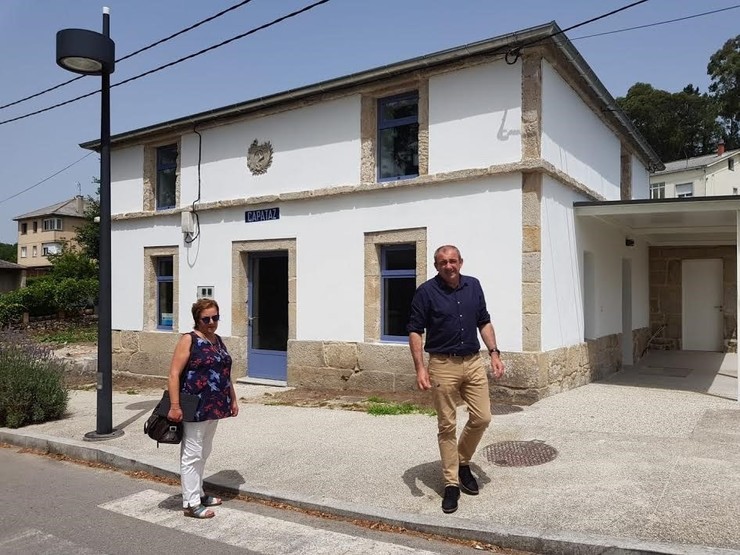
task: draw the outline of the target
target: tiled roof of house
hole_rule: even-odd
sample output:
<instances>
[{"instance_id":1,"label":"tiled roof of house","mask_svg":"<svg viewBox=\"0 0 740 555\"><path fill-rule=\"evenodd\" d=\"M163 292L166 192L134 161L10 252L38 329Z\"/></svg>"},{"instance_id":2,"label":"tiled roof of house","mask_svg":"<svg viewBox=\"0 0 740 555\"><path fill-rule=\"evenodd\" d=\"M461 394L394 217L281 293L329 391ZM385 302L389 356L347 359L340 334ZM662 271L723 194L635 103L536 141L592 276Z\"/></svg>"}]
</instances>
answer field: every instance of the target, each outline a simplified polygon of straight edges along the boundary
<instances>
[{"instance_id":1,"label":"tiled roof of house","mask_svg":"<svg viewBox=\"0 0 740 555\"><path fill-rule=\"evenodd\" d=\"M708 166L726 160L732 156L740 153L740 149L726 151L725 153L719 156L715 153L686 159L677 160L665 163L665 169L661 171L657 171L652 175L659 175L700 168Z\"/></svg>"},{"instance_id":2,"label":"tiled roof of house","mask_svg":"<svg viewBox=\"0 0 740 555\"><path fill-rule=\"evenodd\" d=\"M87 201L84 197L79 196L60 202L53 205L38 209L28 213L17 216L12 220L19 220L36 217L51 216L59 216L84 217L84 211L87 206ZM81 202L77 201L81 198Z\"/></svg>"},{"instance_id":3,"label":"tiled roof of house","mask_svg":"<svg viewBox=\"0 0 740 555\"><path fill-rule=\"evenodd\" d=\"M7 261L3 260L0 260L0 269L21 270L25 269L25 267L21 265Z\"/></svg>"}]
</instances>

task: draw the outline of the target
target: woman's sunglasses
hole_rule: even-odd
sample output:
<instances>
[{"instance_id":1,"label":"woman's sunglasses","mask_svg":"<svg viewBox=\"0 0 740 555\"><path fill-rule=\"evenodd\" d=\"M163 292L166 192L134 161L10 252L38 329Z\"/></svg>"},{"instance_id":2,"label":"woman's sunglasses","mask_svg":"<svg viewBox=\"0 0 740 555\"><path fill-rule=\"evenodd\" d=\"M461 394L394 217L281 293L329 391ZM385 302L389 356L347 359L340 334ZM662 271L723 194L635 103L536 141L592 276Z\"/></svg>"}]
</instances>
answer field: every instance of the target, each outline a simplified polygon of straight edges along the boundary
<instances>
[{"instance_id":1,"label":"woman's sunglasses","mask_svg":"<svg viewBox=\"0 0 740 555\"><path fill-rule=\"evenodd\" d=\"M212 316L201 317L200 320L203 324L210 324L212 320L214 323L219 321L220 317L217 313L216 315Z\"/></svg>"}]
</instances>

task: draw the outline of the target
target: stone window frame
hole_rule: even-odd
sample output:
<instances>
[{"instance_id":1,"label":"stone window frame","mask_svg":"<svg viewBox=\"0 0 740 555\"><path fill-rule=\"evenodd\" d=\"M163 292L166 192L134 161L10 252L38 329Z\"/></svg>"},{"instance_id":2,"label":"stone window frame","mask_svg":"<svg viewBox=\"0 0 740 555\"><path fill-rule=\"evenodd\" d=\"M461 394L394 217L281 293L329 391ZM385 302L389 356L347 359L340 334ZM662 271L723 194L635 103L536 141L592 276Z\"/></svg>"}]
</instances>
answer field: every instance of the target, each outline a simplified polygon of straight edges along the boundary
<instances>
[{"instance_id":1,"label":"stone window frame","mask_svg":"<svg viewBox=\"0 0 740 555\"><path fill-rule=\"evenodd\" d=\"M283 251L288 253L288 340L296 339L297 324L296 295L297 276L296 271L296 248L297 240L293 238L286 238L282 239L254 240L236 241L232 242L232 291L231 318L232 324L231 337L247 338L247 318L249 306L248 290L249 260L249 254L253 253Z\"/></svg>"},{"instance_id":2,"label":"stone window frame","mask_svg":"<svg viewBox=\"0 0 740 555\"><path fill-rule=\"evenodd\" d=\"M143 177L143 211L158 212L166 212L173 209L156 210L157 161L157 151L159 148L175 144L177 148L177 161L175 185L175 208L180 207L181 187L182 147L181 137L178 136L148 144L144 146Z\"/></svg>"},{"instance_id":3,"label":"stone window frame","mask_svg":"<svg viewBox=\"0 0 740 555\"><path fill-rule=\"evenodd\" d=\"M179 329L179 250L177 246L167 247L144 247L144 314L143 331L157 331L167 333L177 333ZM173 260L173 325L171 330L163 330L158 328L157 317L157 291L156 258L171 256Z\"/></svg>"},{"instance_id":4,"label":"stone window frame","mask_svg":"<svg viewBox=\"0 0 740 555\"><path fill-rule=\"evenodd\" d=\"M381 319L382 315L381 296L381 247L398 244L416 244L416 283L417 287L427 280L427 231L425 227L369 232L364 233L365 258L364 265L364 342L398 343L394 341L382 341L381 336Z\"/></svg>"},{"instance_id":5,"label":"stone window frame","mask_svg":"<svg viewBox=\"0 0 740 555\"><path fill-rule=\"evenodd\" d=\"M428 78L418 78L411 80L407 80L378 88L363 91L361 98L361 183L378 183L379 174L378 169L378 105L380 100L413 92L418 93L418 176L402 178L398 179L412 179L428 174L429 142L429 91ZM382 182L396 182L395 179Z\"/></svg>"}]
</instances>

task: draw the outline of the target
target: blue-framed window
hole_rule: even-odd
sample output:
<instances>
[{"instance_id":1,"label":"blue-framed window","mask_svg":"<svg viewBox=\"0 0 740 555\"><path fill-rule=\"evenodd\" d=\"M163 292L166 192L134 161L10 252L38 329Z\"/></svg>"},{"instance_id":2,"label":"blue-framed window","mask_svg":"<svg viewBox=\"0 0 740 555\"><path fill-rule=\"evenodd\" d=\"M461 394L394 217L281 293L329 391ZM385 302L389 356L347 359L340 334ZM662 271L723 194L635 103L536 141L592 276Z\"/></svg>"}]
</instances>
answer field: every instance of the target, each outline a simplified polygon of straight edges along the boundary
<instances>
[{"instance_id":1,"label":"blue-framed window","mask_svg":"<svg viewBox=\"0 0 740 555\"><path fill-rule=\"evenodd\" d=\"M410 314L411 302L416 289L416 244L398 244L398 245L381 246L381 340L388 341L406 341L408 337L407 326Z\"/></svg>"},{"instance_id":2,"label":"blue-framed window","mask_svg":"<svg viewBox=\"0 0 740 555\"><path fill-rule=\"evenodd\" d=\"M155 265L157 284L157 329L173 329L174 315L174 289L173 256L156 257Z\"/></svg>"},{"instance_id":3,"label":"blue-framed window","mask_svg":"<svg viewBox=\"0 0 740 555\"><path fill-rule=\"evenodd\" d=\"M159 210L176 207L176 189L177 151L177 144L158 147L156 152L157 160L156 195L156 209Z\"/></svg>"},{"instance_id":4,"label":"blue-framed window","mask_svg":"<svg viewBox=\"0 0 740 555\"><path fill-rule=\"evenodd\" d=\"M414 177L418 176L419 169L418 135L419 131L418 112L419 99L418 90L405 94L384 98L378 100L378 180L383 181Z\"/></svg>"}]
</instances>

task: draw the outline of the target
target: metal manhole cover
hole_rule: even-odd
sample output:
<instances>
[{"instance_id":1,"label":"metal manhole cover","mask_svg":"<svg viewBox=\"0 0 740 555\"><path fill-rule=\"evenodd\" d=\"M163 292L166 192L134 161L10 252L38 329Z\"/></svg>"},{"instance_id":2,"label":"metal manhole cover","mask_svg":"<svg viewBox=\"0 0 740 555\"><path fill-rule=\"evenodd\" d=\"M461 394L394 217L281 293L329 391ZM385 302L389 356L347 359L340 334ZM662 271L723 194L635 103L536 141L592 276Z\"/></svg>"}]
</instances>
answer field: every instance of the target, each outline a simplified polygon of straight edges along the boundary
<instances>
[{"instance_id":1,"label":"metal manhole cover","mask_svg":"<svg viewBox=\"0 0 740 555\"><path fill-rule=\"evenodd\" d=\"M484 453L488 461L496 466L516 467L533 466L543 464L552 461L557 457L558 453L556 449L539 440L534 440L530 441L507 441L495 443L488 446L484 449Z\"/></svg>"},{"instance_id":2,"label":"metal manhole cover","mask_svg":"<svg viewBox=\"0 0 740 555\"><path fill-rule=\"evenodd\" d=\"M503 415L510 414L522 411L523 409L522 407L514 405L510 405L499 403L492 403L491 406L491 413L494 415Z\"/></svg>"}]
</instances>

